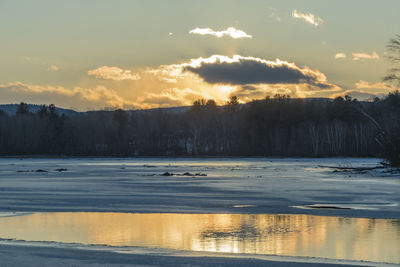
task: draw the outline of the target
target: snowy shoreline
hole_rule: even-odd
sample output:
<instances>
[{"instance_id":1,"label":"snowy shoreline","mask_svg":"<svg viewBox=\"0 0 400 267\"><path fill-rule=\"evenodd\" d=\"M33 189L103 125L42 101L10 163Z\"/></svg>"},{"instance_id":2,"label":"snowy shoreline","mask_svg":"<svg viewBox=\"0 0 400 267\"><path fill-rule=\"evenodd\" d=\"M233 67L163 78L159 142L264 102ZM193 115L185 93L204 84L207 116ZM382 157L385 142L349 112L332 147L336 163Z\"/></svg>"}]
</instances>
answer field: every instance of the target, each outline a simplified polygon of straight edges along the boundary
<instances>
[{"instance_id":1,"label":"snowy shoreline","mask_svg":"<svg viewBox=\"0 0 400 267\"><path fill-rule=\"evenodd\" d=\"M316 266L379 266L384 267L399 266L396 264L361 261L355 261L309 257L241 254L183 251L178 251L165 249L136 247L115 247L72 244L49 242L32 242L13 240L0 240L0 258L2 261L2 266L11 267L24 265L29 262L29 266L94 266L131 266L216 266Z\"/></svg>"}]
</instances>

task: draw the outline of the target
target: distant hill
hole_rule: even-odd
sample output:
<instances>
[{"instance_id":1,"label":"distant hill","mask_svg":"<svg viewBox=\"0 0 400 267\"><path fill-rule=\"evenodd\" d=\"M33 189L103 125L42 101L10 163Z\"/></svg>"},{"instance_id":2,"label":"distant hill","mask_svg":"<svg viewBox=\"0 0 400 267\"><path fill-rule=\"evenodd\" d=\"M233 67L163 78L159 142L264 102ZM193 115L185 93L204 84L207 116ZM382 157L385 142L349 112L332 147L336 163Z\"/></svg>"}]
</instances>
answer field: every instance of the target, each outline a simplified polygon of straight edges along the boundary
<instances>
[{"instance_id":1,"label":"distant hill","mask_svg":"<svg viewBox=\"0 0 400 267\"><path fill-rule=\"evenodd\" d=\"M19 105L20 104L2 104L4 105L0 105L0 110L2 110L9 115L14 115L16 112ZM65 109L57 107L56 108L56 112L61 115L63 114L67 115L71 115L77 113L76 111L69 109ZM30 112L35 113L40 109L42 105L28 104L29 110Z\"/></svg>"},{"instance_id":2,"label":"distant hill","mask_svg":"<svg viewBox=\"0 0 400 267\"><path fill-rule=\"evenodd\" d=\"M160 111L172 114L176 114L183 113L190 109L190 106L181 106L177 107L170 107L160 108L144 109L134 110L132 111L139 112L158 111Z\"/></svg>"},{"instance_id":3,"label":"distant hill","mask_svg":"<svg viewBox=\"0 0 400 267\"><path fill-rule=\"evenodd\" d=\"M167 113L172 114L176 114L183 113L190 109L190 106L180 106L176 107L172 107L158 108L147 109L125 110L129 113L133 113L138 112L140 113L145 112L154 112L158 111ZM56 107L57 113L61 115L61 114L70 115L81 113L110 112L114 110L93 110L81 112L72 110L73 109L67 109ZM19 104L0 104L0 109L7 113L9 115L13 115L15 114ZM302 98L302 100L307 101L313 101L330 102L334 100L327 98ZM35 113L39 110L42 105L28 104L30 112ZM244 104L239 104L245 106L250 104L251 102ZM253 102L264 101L262 100L253 100ZM296 98L291 98L291 101L298 99Z\"/></svg>"}]
</instances>

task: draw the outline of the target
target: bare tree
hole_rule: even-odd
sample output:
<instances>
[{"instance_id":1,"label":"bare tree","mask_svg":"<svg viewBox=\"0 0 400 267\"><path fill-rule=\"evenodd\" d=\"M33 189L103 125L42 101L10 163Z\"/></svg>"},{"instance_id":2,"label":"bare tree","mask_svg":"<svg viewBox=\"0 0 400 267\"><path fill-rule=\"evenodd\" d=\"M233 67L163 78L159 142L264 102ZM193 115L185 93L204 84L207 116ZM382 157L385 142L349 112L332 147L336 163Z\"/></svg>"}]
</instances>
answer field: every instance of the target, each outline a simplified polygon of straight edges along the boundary
<instances>
[{"instance_id":1,"label":"bare tree","mask_svg":"<svg viewBox=\"0 0 400 267\"><path fill-rule=\"evenodd\" d=\"M387 76L384 77L384 81L387 81L396 83L400 85L400 35L396 35L396 37L389 40L388 44L387 45L387 59L392 63L392 67L389 70Z\"/></svg>"}]
</instances>

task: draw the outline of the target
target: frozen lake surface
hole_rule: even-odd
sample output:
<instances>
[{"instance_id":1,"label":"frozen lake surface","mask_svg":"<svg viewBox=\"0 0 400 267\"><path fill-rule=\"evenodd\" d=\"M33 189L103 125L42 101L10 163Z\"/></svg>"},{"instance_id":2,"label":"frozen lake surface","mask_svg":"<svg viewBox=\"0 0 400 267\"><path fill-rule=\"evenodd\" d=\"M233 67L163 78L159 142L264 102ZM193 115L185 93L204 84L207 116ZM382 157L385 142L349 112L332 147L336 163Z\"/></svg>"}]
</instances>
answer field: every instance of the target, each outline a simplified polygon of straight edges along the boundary
<instances>
[{"instance_id":1,"label":"frozen lake surface","mask_svg":"<svg viewBox=\"0 0 400 267\"><path fill-rule=\"evenodd\" d=\"M6 212L25 211L84 211L188 213L264 213L305 214L378 218L400 218L400 173L383 170L366 171L359 173L338 171L320 166L363 167L371 167L379 165L379 159L330 158L322 159L267 159L263 158L235 159L185 159L163 158L113 159L0 159L0 211ZM208 175L206 176L185 176L184 173ZM166 172L177 175L164 176ZM322 208L324 205L335 209Z\"/></svg>"},{"instance_id":2,"label":"frozen lake surface","mask_svg":"<svg viewBox=\"0 0 400 267\"><path fill-rule=\"evenodd\" d=\"M305 256L400 263L392 249L398 250L399 239L400 199L400 171L391 169L366 170L379 165L379 159L339 158L311 159L304 158L286 159L248 158L230 159L198 158L147 158L129 159L107 158L74 158L70 159L0 159L0 256L25 253L26 260L30 259L39 266L46 266L36 257L47 254L45 261L50 264L49 257L55 253L58 259L63 258L65 266L73 264L66 255L71 255L81 266L83 258L94 258L93 253L86 248L84 253L66 250L48 249L37 254L32 251L40 250L35 243L27 255L21 247L6 239L30 240L49 245L45 241L69 242L87 244L105 244L122 246L157 247L179 251L193 251L261 254ZM126 236L136 239L138 233L125 221L130 216L137 216L135 227L153 227L154 236L148 235L138 243L132 243ZM163 252L154 259L144 250L135 260L162 265L165 261L186 262L182 257L163 257ZM118 223L120 227L109 226L111 235L92 233L99 230L98 222ZM102 258L101 264L125 262L126 258L112 254ZM50 235L51 227L66 227L76 234ZM246 260L222 260L207 258L216 264L233 264L246 265ZM183 243L167 241L171 231L187 241ZM368 168L360 171L348 171L336 170L328 166ZM8 266L19 266L18 257L5 256L1 260L8 260ZM189 264L203 260L195 258L186 258ZM15 230L23 224L29 232ZM123 217L111 219L110 214ZM76 236L83 239L65 240ZM40 231L44 225L49 231ZM178 222L186 225L177 228ZM280 261L280 266L289 266ZM105 240L96 240L100 236Z\"/></svg>"}]
</instances>

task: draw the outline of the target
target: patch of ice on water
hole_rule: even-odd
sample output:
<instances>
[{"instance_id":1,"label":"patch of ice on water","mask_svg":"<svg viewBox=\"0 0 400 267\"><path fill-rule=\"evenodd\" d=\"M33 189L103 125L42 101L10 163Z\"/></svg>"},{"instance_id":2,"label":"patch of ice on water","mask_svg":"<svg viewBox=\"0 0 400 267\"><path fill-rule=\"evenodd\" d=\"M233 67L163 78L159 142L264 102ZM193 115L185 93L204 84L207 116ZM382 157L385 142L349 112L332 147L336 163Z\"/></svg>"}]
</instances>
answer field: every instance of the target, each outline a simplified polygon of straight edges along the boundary
<instances>
[{"instance_id":1,"label":"patch of ice on water","mask_svg":"<svg viewBox=\"0 0 400 267\"><path fill-rule=\"evenodd\" d=\"M243 204L241 205L234 205L231 207L236 208L246 208L253 207L257 207L257 205L247 205Z\"/></svg>"},{"instance_id":2,"label":"patch of ice on water","mask_svg":"<svg viewBox=\"0 0 400 267\"><path fill-rule=\"evenodd\" d=\"M359 210L379 210L384 207L393 207L398 206L398 203L375 204L345 204L341 203L343 204L316 204L297 206L290 206L290 207L302 209L340 209Z\"/></svg>"},{"instance_id":3,"label":"patch of ice on water","mask_svg":"<svg viewBox=\"0 0 400 267\"><path fill-rule=\"evenodd\" d=\"M32 212L0 212L0 218L3 217L8 217L23 216L33 214Z\"/></svg>"}]
</instances>

